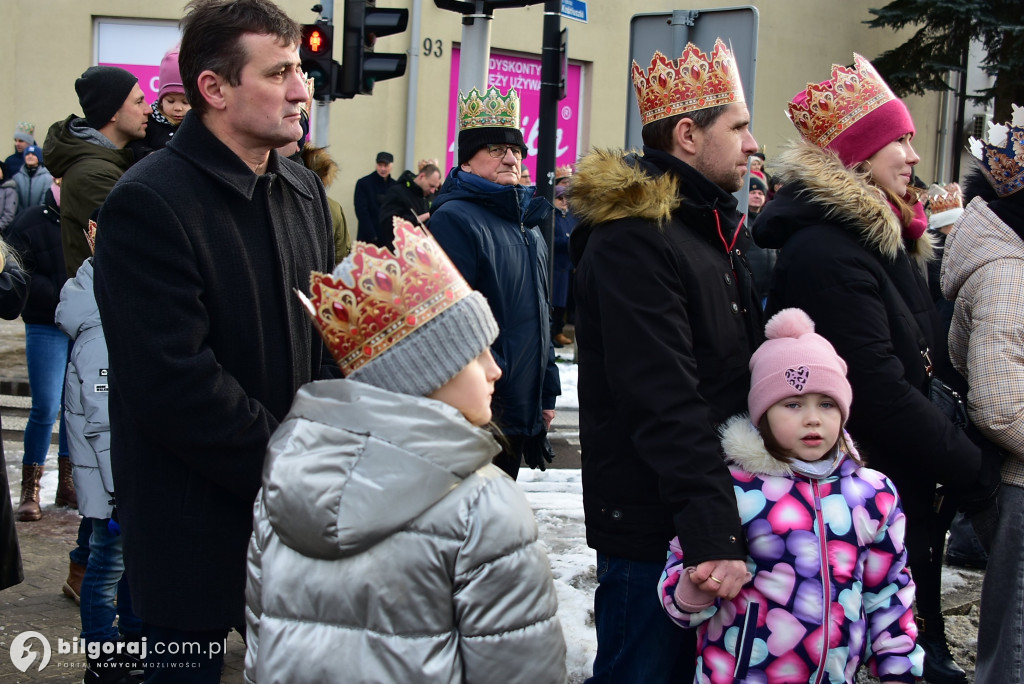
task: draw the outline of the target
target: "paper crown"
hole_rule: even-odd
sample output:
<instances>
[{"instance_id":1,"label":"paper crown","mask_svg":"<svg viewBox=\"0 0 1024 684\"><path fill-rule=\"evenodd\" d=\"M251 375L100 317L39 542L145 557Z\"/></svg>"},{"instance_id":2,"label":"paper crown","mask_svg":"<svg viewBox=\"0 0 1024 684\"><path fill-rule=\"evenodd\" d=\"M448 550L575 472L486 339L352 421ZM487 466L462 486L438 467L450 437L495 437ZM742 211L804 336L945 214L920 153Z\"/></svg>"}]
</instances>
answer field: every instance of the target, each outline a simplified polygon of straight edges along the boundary
<instances>
[{"instance_id":1,"label":"paper crown","mask_svg":"<svg viewBox=\"0 0 1024 684\"><path fill-rule=\"evenodd\" d=\"M929 187L927 194L927 208L932 215L952 210L963 208L963 195L959 184L954 182L944 186L936 184Z\"/></svg>"},{"instance_id":2,"label":"paper crown","mask_svg":"<svg viewBox=\"0 0 1024 684\"><path fill-rule=\"evenodd\" d=\"M95 254L95 243L96 239L97 223L94 219L90 218L84 231L91 253Z\"/></svg>"},{"instance_id":3,"label":"paper crown","mask_svg":"<svg viewBox=\"0 0 1024 684\"><path fill-rule=\"evenodd\" d=\"M980 168L999 196L1004 197L1019 191L1024 185L1024 108L1012 103L1012 120L1006 124L995 124L990 121L988 140L981 140L971 137L969 143L971 153L979 162Z\"/></svg>"},{"instance_id":4,"label":"paper crown","mask_svg":"<svg viewBox=\"0 0 1024 684\"><path fill-rule=\"evenodd\" d=\"M855 123L888 102L898 99L868 60L854 52L855 68L833 65L830 79L819 84L809 83L806 90L806 100L788 103L788 116L804 138L823 149Z\"/></svg>"},{"instance_id":5,"label":"paper crown","mask_svg":"<svg viewBox=\"0 0 1024 684\"><path fill-rule=\"evenodd\" d=\"M448 309L472 291L444 251L432 237L410 223L396 217L394 221L394 253L383 247L357 242L351 254L331 274L311 273L309 298L300 292L296 292L344 374L347 376L377 358L418 328Z\"/></svg>"},{"instance_id":6,"label":"paper crown","mask_svg":"<svg viewBox=\"0 0 1024 684\"><path fill-rule=\"evenodd\" d=\"M688 43L678 61L672 61L660 52L655 52L649 70L645 73L634 60L631 72L643 126L664 118L731 103L745 101L739 72L733 54L719 37L709 57L692 43Z\"/></svg>"},{"instance_id":7,"label":"paper crown","mask_svg":"<svg viewBox=\"0 0 1024 684\"><path fill-rule=\"evenodd\" d=\"M460 131L477 128L498 127L519 129L520 120L520 99L514 88L510 88L507 95L502 96L497 87L492 86L487 88L482 96L476 88L471 89L468 95L464 95L460 90L458 97L458 118Z\"/></svg>"}]
</instances>

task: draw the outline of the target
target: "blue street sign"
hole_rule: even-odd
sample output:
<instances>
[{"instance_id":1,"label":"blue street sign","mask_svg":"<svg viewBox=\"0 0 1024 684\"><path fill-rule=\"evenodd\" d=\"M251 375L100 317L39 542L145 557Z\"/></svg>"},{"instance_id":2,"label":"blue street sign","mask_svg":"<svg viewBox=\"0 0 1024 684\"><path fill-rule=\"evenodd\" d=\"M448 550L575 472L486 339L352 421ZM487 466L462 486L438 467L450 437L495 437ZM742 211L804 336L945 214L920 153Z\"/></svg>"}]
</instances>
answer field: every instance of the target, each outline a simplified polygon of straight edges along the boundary
<instances>
[{"instance_id":1,"label":"blue street sign","mask_svg":"<svg viewBox=\"0 0 1024 684\"><path fill-rule=\"evenodd\" d=\"M561 16L571 19L579 21L583 23L587 23L587 4L585 0L561 0Z\"/></svg>"}]
</instances>

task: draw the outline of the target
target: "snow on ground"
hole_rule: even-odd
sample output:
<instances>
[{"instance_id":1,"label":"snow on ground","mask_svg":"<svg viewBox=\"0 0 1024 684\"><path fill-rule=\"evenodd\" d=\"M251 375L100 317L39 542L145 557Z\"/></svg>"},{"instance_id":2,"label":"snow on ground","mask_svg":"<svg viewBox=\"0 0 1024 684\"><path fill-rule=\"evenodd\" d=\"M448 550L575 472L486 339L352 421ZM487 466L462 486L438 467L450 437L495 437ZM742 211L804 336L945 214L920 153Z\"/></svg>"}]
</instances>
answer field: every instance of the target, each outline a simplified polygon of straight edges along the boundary
<instances>
[{"instance_id":1,"label":"snow on ground","mask_svg":"<svg viewBox=\"0 0 1024 684\"><path fill-rule=\"evenodd\" d=\"M517 481L524 491L536 515L540 536L546 547L553 573L559 602L559 615L567 645L567 664L570 684L581 682L592 673L592 665L596 650L596 635L593 618L593 597L596 586L595 552L586 545L583 510L581 476L580 470L549 470L543 472L535 470L521 470Z\"/></svg>"}]
</instances>

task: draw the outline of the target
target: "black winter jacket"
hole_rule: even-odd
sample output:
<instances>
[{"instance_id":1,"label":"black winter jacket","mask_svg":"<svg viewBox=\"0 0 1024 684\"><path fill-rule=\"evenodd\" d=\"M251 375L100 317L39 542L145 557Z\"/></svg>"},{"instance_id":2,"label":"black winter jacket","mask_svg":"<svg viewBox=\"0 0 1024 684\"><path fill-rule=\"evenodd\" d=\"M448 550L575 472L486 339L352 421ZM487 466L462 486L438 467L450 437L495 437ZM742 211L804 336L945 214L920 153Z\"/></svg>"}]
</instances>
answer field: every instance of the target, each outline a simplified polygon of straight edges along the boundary
<instances>
[{"instance_id":1,"label":"black winter jacket","mask_svg":"<svg viewBox=\"0 0 1024 684\"><path fill-rule=\"evenodd\" d=\"M848 426L867 462L892 477L906 499L914 482L972 483L980 467L980 451L928 400L926 372L915 327L902 313L888 306L882 289L888 279L902 297L924 337L939 376L952 383L959 381L949 363L945 336L924 277L925 264L933 255L931 236L927 233L915 241L904 240L898 218L880 194L832 156L807 143L799 143L779 156L775 169L787 183L766 206L754 229L758 245L781 249L768 298L766 315L787 307L800 307L814 320L817 332L827 338L846 362L854 399Z\"/></svg>"},{"instance_id":2,"label":"black winter jacket","mask_svg":"<svg viewBox=\"0 0 1024 684\"><path fill-rule=\"evenodd\" d=\"M54 316L63 286L67 278L62 246L59 209L51 192L47 189L44 206L31 207L21 213L10 227L7 234L8 243L19 255L23 268L31 277L28 299L22 314L25 323L55 325Z\"/></svg>"},{"instance_id":3,"label":"black winter jacket","mask_svg":"<svg viewBox=\"0 0 1024 684\"><path fill-rule=\"evenodd\" d=\"M643 561L663 561L670 538L679 535L688 565L715 559L742 559L746 553L730 474L721 457L716 425L745 410L749 383L748 359L764 337L762 319L745 255L751 234L739 225L736 199L687 165L666 153L646 148L643 157L598 151L581 160L569 191L572 206L580 220L569 241L576 272L575 282L583 488L588 545L603 553ZM732 252L724 246L738 235Z\"/></svg>"},{"instance_id":4,"label":"black winter jacket","mask_svg":"<svg viewBox=\"0 0 1024 684\"><path fill-rule=\"evenodd\" d=\"M261 483L263 458L271 434L288 411L298 387L323 376L324 348L314 326L309 323L293 290L308 291L310 271L331 271L334 251L329 210L323 185L313 173L270 152L267 172L258 176L191 113L166 148L150 155L126 173L111 192L100 214L95 267L95 291L109 350L111 459L124 540L124 554L136 613L146 622L187 630L230 628L243 623L246 550L252 530L252 506Z\"/></svg>"},{"instance_id":5,"label":"black winter jacket","mask_svg":"<svg viewBox=\"0 0 1024 684\"><path fill-rule=\"evenodd\" d=\"M382 197L381 201L376 242L378 246L392 247L394 238L393 225L393 217L399 217L415 225L419 223L417 216L428 211L429 203L422 190L414 181L416 174L406 170L399 178L397 182L389 187Z\"/></svg>"}]
</instances>

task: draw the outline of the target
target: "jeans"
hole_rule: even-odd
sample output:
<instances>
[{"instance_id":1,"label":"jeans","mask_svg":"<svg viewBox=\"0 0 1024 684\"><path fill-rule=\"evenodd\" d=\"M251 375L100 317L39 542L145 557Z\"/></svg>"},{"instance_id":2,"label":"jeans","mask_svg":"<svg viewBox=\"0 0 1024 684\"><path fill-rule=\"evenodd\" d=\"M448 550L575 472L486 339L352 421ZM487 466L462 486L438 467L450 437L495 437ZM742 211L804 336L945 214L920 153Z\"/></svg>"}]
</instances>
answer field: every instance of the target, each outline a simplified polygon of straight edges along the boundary
<instances>
[{"instance_id":1,"label":"jeans","mask_svg":"<svg viewBox=\"0 0 1024 684\"><path fill-rule=\"evenodd\" d=\"M53 427L59 412L68 356L69 339L56 325L40 324L26 324L26 356L32 402L28 420L24 433L24 450L23 465L42 465L45 461L50 445Z\"/></svg>"},{"instance_id":2,"label":"jeans","mask_svg":"<svg viewBox=\"0 0 1024 684\"><path fill-rule=\"evenodd\" d=\"M145 661L145 683L152 684L219 684L224 661L224 646L229 630L181 630L144 623L141 631L146 641L147 655ZM188 644L189 646L168 647L168 644Z\"/></svg>"},{"instance_id":3,"label":"jeans","mask_svg":"<svg viewBox=\"0 0 1024 684\"><path fill-rule=\"evenodd\" d=\"M1024 681L1024 542L1021 538L1021 531L1024 527L1024 488L1003 484L999 494L1000 520L990 552L982 589L975 684L998 684Z\"/></svg>"},{"instance_id":4,"label":"jeans","mask_svg":"<svg viewBox=\"0 0 1024 684\"><path fill-rule=\"evenodd\" d=\"M89 551L89 544L92 533L92 518L82 517L80 523L75 547L69 553L69 558L72 563L83 566L88 566Z\"/></svg>"},{"instance_id":5,"label":"jeans","mask_svg":"<svg viewBox=\"0 0 1024 684\"><path fill-rule=\"evenodd\" d=\"M671 622L660 605L657 586L664 568L664 562L632 561L597 552L597 571L598 587L595 594L595 619L597 635L597 650L592 677L585 681L590 684L636 683L653 684L681 684L694 681L696 631L683 629Z\"/></svg>"},{"instance_id":6,"label":"jeans","mask_svg":"<svg viewBox=\"0 0 1024 684\"><path fill-rule=\"evenodd\" d=\"M81 638L85 641L117 641L120 633L136 636L141 632L141 622L133 613L124 569L121 535L110 532L107 519L91 519L93 523L87 569L82 583L80 612L82 624ZM114 625L114 618L118 616L118 625Z\"/></svg>"}]
</instances>

